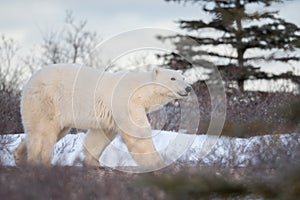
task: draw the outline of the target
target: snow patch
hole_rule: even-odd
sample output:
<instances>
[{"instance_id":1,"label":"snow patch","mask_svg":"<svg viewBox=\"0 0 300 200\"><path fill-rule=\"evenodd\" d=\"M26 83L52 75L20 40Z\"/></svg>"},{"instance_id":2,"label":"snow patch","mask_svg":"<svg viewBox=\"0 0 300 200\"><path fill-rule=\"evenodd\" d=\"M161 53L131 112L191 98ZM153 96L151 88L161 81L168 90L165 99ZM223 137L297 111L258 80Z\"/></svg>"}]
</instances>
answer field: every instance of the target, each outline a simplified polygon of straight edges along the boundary
<instances>
[{"instance_id":1,"label":"snow patch","mask_svg":"<svg viewBox=\"0 0 300 200\"><path fill-rule=\"evenodd\" d=\"M300 138L300 134L292 133L294 134L257 136L243 139L239 138L221 137L216 137L204 135L190 135L173 132L163 131L153 131L154 138L153 139L155 146L162 158L167 162L172 162L176 160L189 165L218 165L232 167L244 167L259 164L262 162L269 162L273 163L280 162L282 157L287 157L293 160L300 160L300 150L299 146ZM52 160L52 164L56 165L71 166L81 166L84 159L83 144L86 134L80 133L78 134L69 134L56 143L53 151ZM105 150L99 160L102 165L110 167L123 166L136 166L136 165L121 137L117 136ZM19 134L15 135L0 135L0 164L6 166L14 166L15 162L13 156L13 152L25 136L25 134Z\"/></svg>"}]
</instances>

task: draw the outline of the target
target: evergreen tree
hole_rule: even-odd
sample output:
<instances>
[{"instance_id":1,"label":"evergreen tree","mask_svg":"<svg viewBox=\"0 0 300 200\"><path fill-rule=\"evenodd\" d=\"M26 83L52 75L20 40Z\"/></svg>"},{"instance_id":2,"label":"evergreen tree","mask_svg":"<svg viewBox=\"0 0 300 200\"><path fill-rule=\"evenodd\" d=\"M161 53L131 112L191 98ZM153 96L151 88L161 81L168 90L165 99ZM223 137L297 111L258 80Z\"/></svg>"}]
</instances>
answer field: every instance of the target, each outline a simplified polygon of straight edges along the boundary
<instances>
[{"instance_id":1,"label":"evergreen tree","mask_svg":"<svg viewBox=\"0 0 300 200\"><path fill-rule=\"evenodd\" d=\"M202 6L202 10L212 16L211 20L208 22L201 20L178 20L179 28L186 30L191 38L198 42L199 44L198 48L190 45L187 41L187 37L183 35L178 35L159 39L174 39L177 50L176 54L193 56L193 62L197 64L202 65L204 57L216 58L224 63L215 63L227 81L233 80L237 82L241 90L243 90L243 84L244 80L256 78L271 79L270 75L260 71L258 66L251 65L259 60L284 62L295 61L299 61L300 57L296 53L292 54L299 46L300 34L300 29L294 24L286 21L278 16L278 11L269 11L268 7L275 3L283 3L283 0L165 0L181 3L191 3ZM182 58L173 54L162 55L168 65L172 68L180 68L185 69L192 66ZM212 47L221 47L228 46L235 51L229 54ZM206 30L212 30L216 33L206 36L198 34ZM252 49L259 50L260 55L255 55L245 54ZM250 11L249 6L263 6L262 9ZM207 46L209 50L203 50L199 47Z\"/></svg>"}]
</instances>

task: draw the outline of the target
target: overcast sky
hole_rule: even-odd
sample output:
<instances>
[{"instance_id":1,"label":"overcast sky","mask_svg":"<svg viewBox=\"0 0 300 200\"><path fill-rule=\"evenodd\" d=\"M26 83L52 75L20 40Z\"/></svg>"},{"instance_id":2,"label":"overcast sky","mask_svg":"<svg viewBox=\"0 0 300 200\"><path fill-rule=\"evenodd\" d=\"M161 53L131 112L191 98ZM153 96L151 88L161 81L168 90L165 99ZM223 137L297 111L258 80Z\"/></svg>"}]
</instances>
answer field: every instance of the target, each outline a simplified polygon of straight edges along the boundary
<instances>
[{"instance_id":1,"label":"overcast sky","mask_svg":"<svg viewBox=\"0 0 300 200\"><path fill-rule=\"evenodd\" d=\"M37 0L0 0L1 4L0 9L0 34L4 34L17 40L24 51L28 51L35 44L40 44L42 39L41 32L53 31L62 28L67 9L73 11L75 18L80 20L85 19L88 21L87 28L92 31L97 31L102 38L105 39L122 32L145 27L149 27L162 28L180 31L175 21L179 19L207 19L210 17L202 11L200 6L193 4L180 4L172 2L166 2L163 0L87 0L83 1L75 0L49 0L45 1ZM300 26L300 19L299 14L300 4L300 0L291 1L287 0L284 4L278 4L273 6L274 10L280 10L280 16Z\"/></svg>"},{"instance_id":2,"label":"overcast sky","mask_svg":"<svg viewBox=\"0 0 300 200\"><path fill-rule=\"evenodd\" d=\"M133 29L145 27L152 27L165 28L174 30L178 30L175 21L178 19L193 19L209 17L203 13L200 6L188 4L184 5L173 2L169 3L162 0L89 0L82 1L76 0L68 0L64 1L60 0L45 1L35 0L0 0L1 4L0 9L0 32L16 39L22 44L26 46L41 41L41 31L43 31L59 29L63 25L66 10L72 10L77 19L84 19L88 20L88 28L96 31L104 38L117 34L121 32ZM281 10L280 15L292 22L300 25L299 11L300 7L300 1L295 0L293 1L288 1L284 4L275 7Z\"/></svg>"},{"instance_id":3,"label":"overcast sky","mask_svg":"<svg viewBox=\"0 0 300 200\"><path fill-rule=\"evenodd\" d=\"M41 35L40 31L45 31L59 29L63 24L66 10L72 10L74 15L78 19L86 19L88 22L88 30L95 30L104 38L117 34L121 32L144 27L156 27L172 29L176 28L174 21L180 17L191 19L197 17L202 16L200 7L188 5L184 6L173 3L168 3L161 0L102 0L70 1L72 0L63 1L55 0L51 1L29 0L0 0L1 4L0 9L0 32L12 37L25 44L28 45L41 40Z\"/></svg>"}]
</instances>

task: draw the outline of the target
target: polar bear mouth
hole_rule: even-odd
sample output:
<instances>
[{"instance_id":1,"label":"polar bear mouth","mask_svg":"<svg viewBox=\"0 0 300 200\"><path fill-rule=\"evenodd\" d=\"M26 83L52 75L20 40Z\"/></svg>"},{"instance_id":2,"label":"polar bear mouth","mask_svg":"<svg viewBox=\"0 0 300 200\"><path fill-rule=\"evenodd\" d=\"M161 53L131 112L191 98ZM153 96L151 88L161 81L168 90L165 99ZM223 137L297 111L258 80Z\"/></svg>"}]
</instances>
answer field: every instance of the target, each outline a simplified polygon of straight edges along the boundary
<instances>
[{"instance_id":1,"label":"polar bear mouth","mask_svg":"<svg viewBox=\"0 0 300 200\"><path fill-rule=\"evenodd\" d=\"M188 93L183 93L177 92L178 95L184 97L188 96Z\"/></svg>"}]
</instances>

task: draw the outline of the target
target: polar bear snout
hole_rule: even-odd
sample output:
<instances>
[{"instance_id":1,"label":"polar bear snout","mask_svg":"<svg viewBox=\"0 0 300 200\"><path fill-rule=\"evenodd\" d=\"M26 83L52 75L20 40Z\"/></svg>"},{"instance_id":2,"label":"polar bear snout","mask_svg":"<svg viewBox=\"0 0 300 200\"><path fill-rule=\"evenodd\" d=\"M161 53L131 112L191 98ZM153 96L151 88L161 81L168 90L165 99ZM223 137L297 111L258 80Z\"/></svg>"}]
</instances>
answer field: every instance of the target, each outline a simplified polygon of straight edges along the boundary
<instances>
[{"instance_id":1,"label":"polar bear snout","mask_svg":"<svg viewBox=\"0 0 300 200\"><path fill-rule=\"evenodd\" d=\"M188 96L192 90L192 87L189 85L184 86L181 90L177 90L176 95L177 93L177 97L184 98Z\"/></svg>"},{"instance_id":2,"label":"polar bear snout","mask_svg":"<svg viewBox=\"0 0 300 200\"><path fill-rule=\"evenodd\" d=\"M185 90L187 93L191 92L192 88L191 86L187 86L185 89Z\"/></svg>"}]
</instances>

